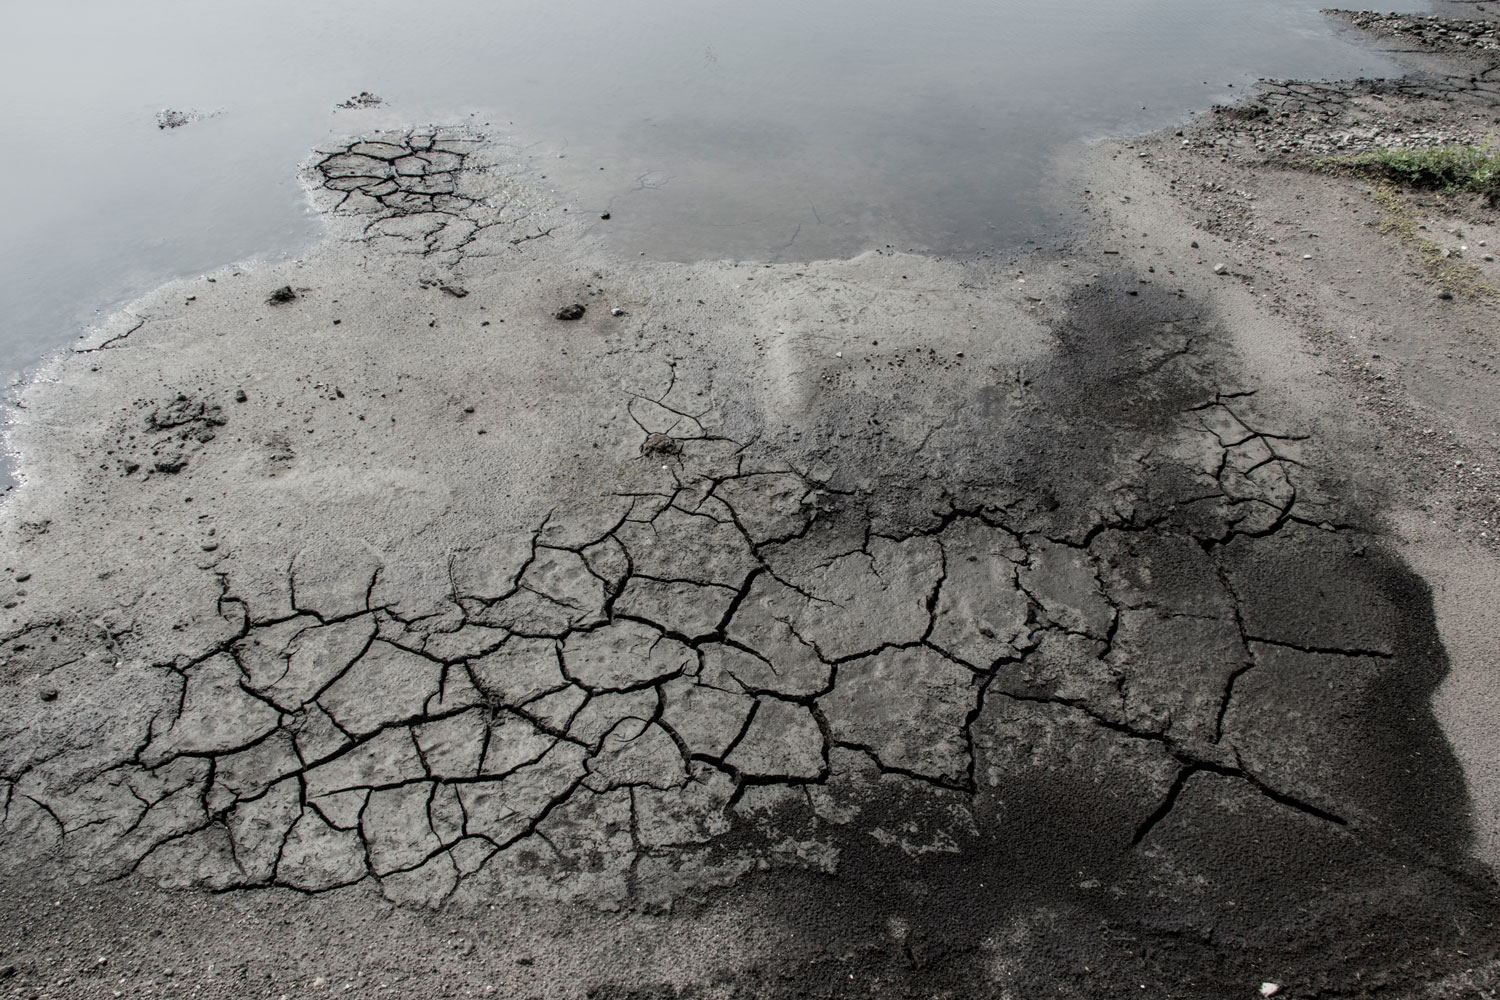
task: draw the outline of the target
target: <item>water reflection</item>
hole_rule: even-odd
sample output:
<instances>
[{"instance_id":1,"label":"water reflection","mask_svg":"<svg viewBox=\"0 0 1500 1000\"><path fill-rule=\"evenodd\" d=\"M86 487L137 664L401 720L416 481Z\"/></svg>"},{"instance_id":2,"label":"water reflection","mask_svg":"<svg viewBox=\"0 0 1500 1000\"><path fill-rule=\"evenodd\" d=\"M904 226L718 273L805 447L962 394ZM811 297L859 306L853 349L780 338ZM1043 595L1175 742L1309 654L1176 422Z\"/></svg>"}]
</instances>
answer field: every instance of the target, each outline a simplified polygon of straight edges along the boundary
<instances>
[{"instance_id":1,"label":"water reflection","mask_svg":"<svg viewBox=\"0 0 1500 1000\"><path fill-rule=\"evenodd\" d=\"M1393 70L1381 57L1333 37L1312 0L847 0L796 2L456 0L432 11L383 0L217 4L162 0L128 5L83 0L66 5L11 5L0 47L0 123L13 151L0 162L8 223L0 233L0 370L19 370L64 343L89 316L162 280L251 255L293 251L317 236L293 177L295 165L324 137L402 121L475 120L548 143L533 150L541 171L583 209L613 212L608 231L622 250L664 258L794 259L846 254L883 243L957 252L1013 243L1046 230L1033 189L1050 156L1069 140L1157 127L1236 92L1255 77L1376 75ZM158 129L156 115L167 107L216 113L180 128ZM386 97L384 109L334 111L334 104L364 90Z\"/></svg>"}]
</instances>

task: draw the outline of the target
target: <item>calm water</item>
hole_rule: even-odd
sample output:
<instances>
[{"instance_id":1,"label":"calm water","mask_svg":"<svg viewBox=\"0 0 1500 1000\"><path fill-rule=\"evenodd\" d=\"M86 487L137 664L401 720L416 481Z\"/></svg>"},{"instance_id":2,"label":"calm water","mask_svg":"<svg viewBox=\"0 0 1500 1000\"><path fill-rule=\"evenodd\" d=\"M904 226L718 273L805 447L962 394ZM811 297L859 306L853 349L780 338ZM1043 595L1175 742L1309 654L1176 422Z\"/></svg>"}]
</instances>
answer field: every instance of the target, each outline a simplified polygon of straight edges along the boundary
<instances>
[{"instance_id":1,"label":"calm water","mask_svg":"<svg viewBox=\"0 0 1500 1000\"><path fill-rule=\"evenodd\" d=\"M80 326L159 282L251 256L296 252L318 235L293 174L311 147L333 136L400 121L478 121L532 142L537 166L584 209L613 211L607 230L622 250L664 258L811 259L884 244L960 252L1013 243L1044 233L1047 219L1034 190L1048 160L1071 141L1156 128L1243 91L1258 76L1342 77L1393 73L1385 58L1336 37L1317 11L1327 0L760 0L454 0L435 7L379 0L264 0L251 4L204 0L78 0L55 5L6 0L0 39L0 131L10 142L0 163L5 223L0 229L0 373L21 371L76 336ZM156 128L163 107L214 114L177 130ZM387 99L380 110L334 111L334 104L364 89Z\"/></svg>"}]
</instances>

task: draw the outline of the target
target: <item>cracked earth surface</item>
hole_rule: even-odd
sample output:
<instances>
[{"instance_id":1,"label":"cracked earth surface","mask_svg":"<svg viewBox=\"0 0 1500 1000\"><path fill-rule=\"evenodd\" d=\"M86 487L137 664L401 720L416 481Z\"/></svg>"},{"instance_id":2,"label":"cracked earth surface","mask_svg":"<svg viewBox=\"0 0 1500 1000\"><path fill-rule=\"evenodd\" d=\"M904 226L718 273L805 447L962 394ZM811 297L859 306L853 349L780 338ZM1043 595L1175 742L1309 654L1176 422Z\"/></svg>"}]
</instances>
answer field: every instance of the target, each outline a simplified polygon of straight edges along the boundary
<instances>
[{"instance_id":1,"label":"cracked earth surface","mask_svg":"<svg viewBox=\"0 0 1500 1000\"><path fill-rule=\"evenodd\" d=\"M1332 423L1298 404L1296 387L1247 376L1230 329L1207 306L1116 269L1081 281L1069 261L943 262L893 255L775 268L610 263L497 143L459 129L381 132L316 154L305 175L331 231L320 257L260 274L233 269L141 302L48 372L14 435L35 477L6 513L6 572L0 845L10 866L60 862L66 876L214 893L289 892L299 899L385 899L428 907L553 906L690 920L732 898L821 952L747 959L719 975L758 995L840 994L853 929L874 927L892 991L1064 989L1105 996L1145 976L1210 996L1278 965L1315 993L1441 975L1456 959L1435 944L1451 925L1494 927L1488 878L1467 854L1463 779L1426 703L1447 668L1427 588L1383 540L1379 480L1352 468ZM580 322L555 318L573 300L591 306ZM609 978L592 996L637 995Z\"/></svg>"},{"instance_id":2,"label":"cracked earth surface","mask_svg":"<svg viewBox=\"0 0 1500 1000\"><path fill-rule=\"evenodd\" d=\"M978 790L1003 788L1020 731L1088 731L1148 767L1156 800L1130 838L1141 843L1197 774L1233 777L1273 803L1338 826L1348 825L1333 774L1314 777L1316 803L1276 787L1279 770L1244 675L1331 666L1362 685L1377 680L1397 651L1385 627L1277 621L1257 568L1284 538L1327 548L1315 533L1338 530L1296 504L1297 435L1256 430L1237 409L1244 397L1217 397L1183 411L1174 448L1198 493L1175 503L1204 513L1195 533L1163 514L1098 521L1077 542L1028 529L1001 509L951 510L920 534L883 536L850 515L845 498L795 472L748 466L740 444L707 434L691 414L671 409L671 386L661 399L631 399L632 418L678 441L671 492L629 495L605 532L550 519L512 545L456 552L449 563L452 608L438 619L407 620L371 599L378 574L331 579L293 563L286 579L290 616L255 620L227 580L216 602L233 636L182 662L157 664L153 686L166 709L151 716L140 747L82 773L56 773L44 754L13 761L6 810L111 876L143 866L163 882L215 888L276 884L315 892L373 877L392 895L441 900L464 879L488 874L501 891L634 896L642 865L693 880L734 878L757 860L713 849L730 828L791 801L830 823L850 821L836 801L879 779L945 796L961 828L973 829ZM943 849L953 831L886 832L912 851ZM1341 586L1362 602L1387 600L1351 561ZM833 864L827 852L794 863Z\"/></svg>"}]
</instances>

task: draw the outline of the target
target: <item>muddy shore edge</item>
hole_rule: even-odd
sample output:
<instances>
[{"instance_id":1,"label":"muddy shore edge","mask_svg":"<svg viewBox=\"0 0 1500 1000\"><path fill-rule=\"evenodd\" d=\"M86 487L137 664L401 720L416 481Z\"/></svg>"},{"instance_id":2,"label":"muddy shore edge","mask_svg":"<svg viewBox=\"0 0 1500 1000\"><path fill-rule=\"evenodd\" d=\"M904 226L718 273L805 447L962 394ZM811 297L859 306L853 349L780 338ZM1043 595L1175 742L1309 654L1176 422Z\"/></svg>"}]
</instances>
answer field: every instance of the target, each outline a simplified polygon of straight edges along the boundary
<instances>
[{"instance_id":1,"label":"muddy shore edge","mask_svg":"<svg viewBox=\"0 0 1500 1000\"><path fill-rule=\"evenodd\" d=\"M1466 18L1334 14L1410 68L1400 81L1265 82L1254 97L1155 136L1105 143L1057 167L1055 198L1083 221L1070 246L957 261L877 251L844 262L663 264L611 256L597 227L547 196L501 139L464 129L418 128L361 136L311 157L304 175L329 235L303 260L232 268L158 288L38 375L8 433L23 479L0 515L5 587L0 635L0 995L691 997L1121 996L1445 997L1500 989L1500 690L1494 682L1500 615L1497 366L1500 210L1483 196L1413 192L1310 163L1382 145L1486 142L1500 127L1500 30L1487 2Z\"/></svg>"}]
</instances>

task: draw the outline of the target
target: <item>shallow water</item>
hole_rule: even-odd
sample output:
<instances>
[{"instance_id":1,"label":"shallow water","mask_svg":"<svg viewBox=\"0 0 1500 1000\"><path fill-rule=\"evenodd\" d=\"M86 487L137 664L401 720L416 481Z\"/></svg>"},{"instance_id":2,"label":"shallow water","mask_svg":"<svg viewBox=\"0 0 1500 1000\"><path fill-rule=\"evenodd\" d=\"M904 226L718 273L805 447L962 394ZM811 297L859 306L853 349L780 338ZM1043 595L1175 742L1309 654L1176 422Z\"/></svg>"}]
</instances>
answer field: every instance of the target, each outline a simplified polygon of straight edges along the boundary
<instances>
[{"instance_id":1,"label":"shallow water","mask_svg":"<svg viewBox=\"0 0 1500 1000\"><path fill-rule=\"evenodd\" d=\"M398 121L476 121L543 144L531 149L540 170L582 210L613 213L606 230L622 250L663 258L812 259L886 244L958 253L1042 237L1049 221L1036 189L1049 161L1071 141L1156 128L1243 92L1256 77L1385 75L1395 69L1384 58L1336 36L1313 0L830 0L819 2L454 0L435 9L381 0L233 4L159 0L130 4L79 0L65 5L10 4L0 45L0 129L12 142L0 165L7 223L0 231L0 371L14 375L63 345L90 319L164 280L252 256L296 252L318 235L295 180L296 165L324 139ZM165 107L211 114L180 128L159 129L155 116ZM334 104L366 89L387 100L380 110L334 110Z\"/></svg>"}]
</instances>

